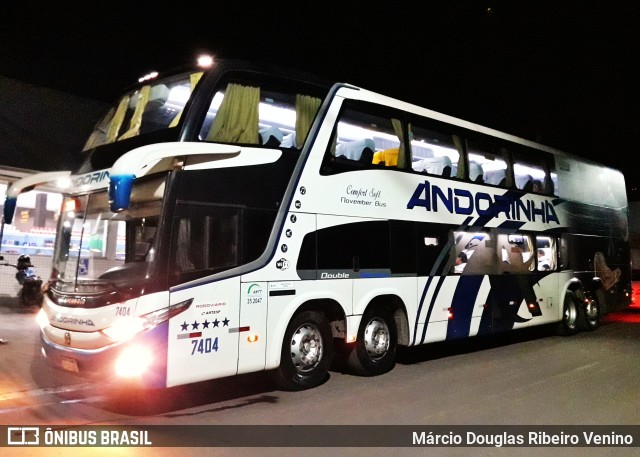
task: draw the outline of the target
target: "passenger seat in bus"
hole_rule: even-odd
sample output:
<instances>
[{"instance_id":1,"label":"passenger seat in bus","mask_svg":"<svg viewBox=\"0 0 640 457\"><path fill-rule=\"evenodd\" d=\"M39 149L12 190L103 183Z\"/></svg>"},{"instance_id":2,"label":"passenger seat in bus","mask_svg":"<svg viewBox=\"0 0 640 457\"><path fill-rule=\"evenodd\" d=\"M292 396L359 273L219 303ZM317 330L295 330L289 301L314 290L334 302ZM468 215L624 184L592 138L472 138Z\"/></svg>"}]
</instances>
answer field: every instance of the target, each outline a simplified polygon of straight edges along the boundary
<instances>
[{"instance_id":1,"label":"passenger seat in bus","mask_svg":"<svg viewBox=\"0 0 640 457\"><path fill-rule=\"evenodd\" d=\"M297 133L293 132L291 134L285 135L280 145L281 147L286 148L296 148L296 134Z\"/></svg>"},{"instance_id":2,"label":"passenger seat in bus","mask_svg":"<svg viewBox=\"0 0 640 457\"><path fill-rule=\"evenodd\" d=\"M484 183L489 184L503 186L506 184L506 174L505 169L498 169L494 170L489 170L484 173L483 177Z\"/></svg>"},{"instance_id":3,"label":"passenger seat in bus","mask_svg":"<svg viewBox=\"0 0 640 457\"><path fill-rule=\"evenodd\" d=\"M260 128L259 133L259 140L261 145L267 147L276 148L280 146L284 137L283 133L276 127L267 127Z\"/></svg>"},{"instance_id":4,"label":"passenger seat in bus","mask_svg":"<svg viewBox=\"0 0 640 457\"><path fill-rule=\"evenodd\" d=\"M397 166L399 150L399 148L391 148L380 151L374 152L372 163L375 165L381 165L389 167L393 166Z\"/></svg>"},{"instance_id":5,"label":"passenger seat in bus","mask_svg":"<svg viewBox=\"0 0 640 457\"><path fill-rule=\"evenodd\" d=\"M368 138L366 139L356 140L338 144L336 147L336 158L343 158L355 162L371 165L373 159L375 144L373 140Z\"/></svg>"},{"instance_id":6,"label":"passenger seat in bus","mask_svg":"<svg viewBox=\"0 0 640 457\"><path fill-rule=\"evenodd\" d=\"M517 188L522 190L526 192L532 192L533 190L533 177L529 174L525 175L517 175L515 176L516 186Z\"/></svg>"},{"instance_id":7,"label":"passenger seat in bus","mask_svg":"<svg viewBox=\"0 0 640 457\"><path fill-rule=\"evenodd\" d=\"M425 172L429 174L442 176L445 177L451 177L452 165L451 159L447 156L439 156L441 157L426 158L419 160L412 165L414 170L421 172Z\"/></svg>"},{"instance_id":8,"label":"passenger seat in bus","mask_svg":"<svg viewBox=\"0 0 640 457\"><path fill-rule=\"evenodd\" d=\"M474 182L478 183L482 183L484 182L483 177L483 171L481 166L479 163L471 161L470 163L469 161L469 179Z\"/></svg>"},{"instance_id":9,"label":"passenger seat in bus","mask_svg":"<svg viewBox=\"0 0 640 457\"><path fill-rule=\"evenodd\" d=\"M170 90L165 84L160 84L152 87L149 94L149 98L146 104L142 117L142 121L140 127L140 133L144 133L158 130L167 127L173 118L174 112L168 109L166 105L169 95Z\"/></svg>"}]
</instances>

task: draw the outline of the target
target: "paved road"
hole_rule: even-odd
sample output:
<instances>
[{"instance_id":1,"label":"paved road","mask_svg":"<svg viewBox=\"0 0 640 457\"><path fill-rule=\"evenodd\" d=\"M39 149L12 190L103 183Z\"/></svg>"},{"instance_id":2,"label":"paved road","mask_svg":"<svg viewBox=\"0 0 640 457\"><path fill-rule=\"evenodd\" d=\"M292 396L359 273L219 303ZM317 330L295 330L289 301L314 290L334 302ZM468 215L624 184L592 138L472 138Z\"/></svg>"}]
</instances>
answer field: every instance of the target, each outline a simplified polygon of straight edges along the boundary
<instances>
[{"instance_id":1,"label":"paved road","mask_svg":"<svg viewBox=\"0 0 640 457\"><path fill-rule=\"evenodd\" d=\"M609 315L597 331L566 337L555 336L549 329L525 330L502 336L443 345L439 344L401 352L399 363L390 374L373 378L361 378L344 374L337 359L328 382L316 389L296 393L276 391L263 373L125 397L116 395L108 383L91 384L82 379L50 369L40 359L34 309L21 309L15 304L0 303L0 336L10 342L0 346L0 424L98 424L153 425L201 424L212 425L259 424L344 425L438 425L518 424L533 425L577 424L640 424L640 362L640 307ZM545 455L550 449L447 448L431 455ZM322 448L260 449L216 448L216 455L327 455ZM638 455L638 449L604 449L554 449L554 455ZM333 455L388 455L389 449L331 449ZM159 455L160 449L117 448L110 455ZM15 449L15 455L62 455L54 449ZM401 448L392 451L398 455L425 455L428 449ZM71 449L66 455L93 455L91 449ZM162 455L183 455L185 449L163 449ZM209 449L190 449L191 455L210 455Z\"/></svg>"}]
</instances>

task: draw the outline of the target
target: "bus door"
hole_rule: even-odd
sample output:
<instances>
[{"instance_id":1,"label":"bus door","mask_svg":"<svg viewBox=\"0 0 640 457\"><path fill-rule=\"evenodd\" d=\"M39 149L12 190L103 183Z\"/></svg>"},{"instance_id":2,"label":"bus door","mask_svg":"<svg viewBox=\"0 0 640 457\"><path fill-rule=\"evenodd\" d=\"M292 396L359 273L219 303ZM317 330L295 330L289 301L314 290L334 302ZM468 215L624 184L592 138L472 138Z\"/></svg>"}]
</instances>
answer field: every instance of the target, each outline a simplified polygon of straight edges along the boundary
<instances>
[{"instance_id":1,"label":"bus door","mask_svg":"<svg viewBox=\"0 0 640 457\"><path fill-rule=\"evenodd\" d=\"M194 300L188 310L170 319L168 342L167 386L194 382L237 374L238 354L240 282L238 277L171 292L170 303L174 305L189 300Z\"/></svg>"},{"instance_id":2,"label":"bus door","mask_svg":"<svg viewBox=\"0 0 640 457\"><path fill-rule=\"evenodd\" d=\"M239 218L235 212L203 207L195 211L178 210L173 222L169 275L170 281L173 286L170 290L170 304L174 305L191 300L190 308L170 319L169 333L167 377L169 385L193 382L237 374L238 366L238 343L240 328L240 278L236 276L220 280L212 281L208 278L217 271L234 267L239 263L240 249L238 249L241 234Z\"/></svg>"}]
</instances>

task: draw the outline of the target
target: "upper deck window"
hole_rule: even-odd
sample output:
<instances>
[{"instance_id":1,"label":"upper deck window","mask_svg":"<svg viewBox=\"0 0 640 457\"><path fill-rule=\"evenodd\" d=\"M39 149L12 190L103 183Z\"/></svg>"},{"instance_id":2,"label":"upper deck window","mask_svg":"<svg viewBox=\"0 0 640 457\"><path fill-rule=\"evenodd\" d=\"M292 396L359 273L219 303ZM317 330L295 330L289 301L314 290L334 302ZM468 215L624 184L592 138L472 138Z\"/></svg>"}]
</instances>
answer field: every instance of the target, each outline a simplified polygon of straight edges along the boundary
<instances>
[{"instance_id":1,"label":"upper deck window","mask_svg":"<svg viewBox=\"0 0 640 457\"><path fill-rule=\"evenodd\" d=\"M430 126L428 120L421 118L414 118L410 126L411 150L411 165L413 170L417 172L431 175L461 179L463 178L463 167L459 166L462 156L462 147L460 139L455 135L439 131Z\"/></svg>"},{"instance_id":2,"label":"upper deck window","mask_svg":"<svg viewBox=\"0 0 640 457\"><path fill-rule=\"evenodd\" d=\"M321 99L295 90L290 92L278 89L273 89L258 82L230 82L216 93L208 110L200 132L200 139L207 141L256 145L271 147L280 147L301 149L315 117L321 104Z\"/></svg>"},{"instance_id":3,"label":"upper deck window","mask_svg":"<svg viewBox=\"0 0 640 457\"><path fill-rule=\"evenodd\" d=\"M374 104L347 100L344 105L335 129L334 139L330 144L325 156L321 173L330 174L369 168L406 169L406 153L405 128L401 122L402 113Z\"/></svg>"},{"instance_id":4,"label":"upper deck window","mask_svg":"<svg viewBox=\"0 0 640 457\"><path fill-rule=\"evenodd\" d=\"M476 139L469 139L467 143L469 166L469 177L475 182L505 187L512 187L513 177L510 168L510 161L506 150L490 140Z\"/></svg>"}]
</instances>

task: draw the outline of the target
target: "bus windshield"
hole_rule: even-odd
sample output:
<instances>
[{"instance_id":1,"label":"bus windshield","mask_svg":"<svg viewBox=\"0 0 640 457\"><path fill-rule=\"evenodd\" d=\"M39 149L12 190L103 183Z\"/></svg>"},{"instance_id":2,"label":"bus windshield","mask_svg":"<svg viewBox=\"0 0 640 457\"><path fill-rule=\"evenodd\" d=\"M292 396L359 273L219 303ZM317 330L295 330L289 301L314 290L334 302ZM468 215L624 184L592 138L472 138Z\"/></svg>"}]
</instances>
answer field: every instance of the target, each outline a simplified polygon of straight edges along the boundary
<instances>
[{"instance_id":1,"label":"bus windshield","mask_svg":"<svg viewBox=\"0 0 640 457\"><path fill-rule=\"evenodd\" d=\"M77 290L78 284L103 281L113 286L122 286L133 281L139 282L153 276L153 267L156 254L156 234L161 212L161 200L164 189L164 179L155 179L136 184L132 193L132 206L124 212L112 213L109 209L108 194L106 190L82 196L70 196L65 198L58 228L59 235L54 252L54 287L60 291Z\"/></svg>"},{"instance_id":2,"label":"bus windshield","mask_svg":"<svg viewBox=\"0 0 640 457\"><path fill-rule=\"evenodd\" d=\"M203 72L193 72L176 75L159 80L151 80L134 91L126 93L111 106L105 115L95 126L83 149L85 150L133 137L138 135L176 126L193 89L202 76Z\"/></svg>"}]
</instances>

